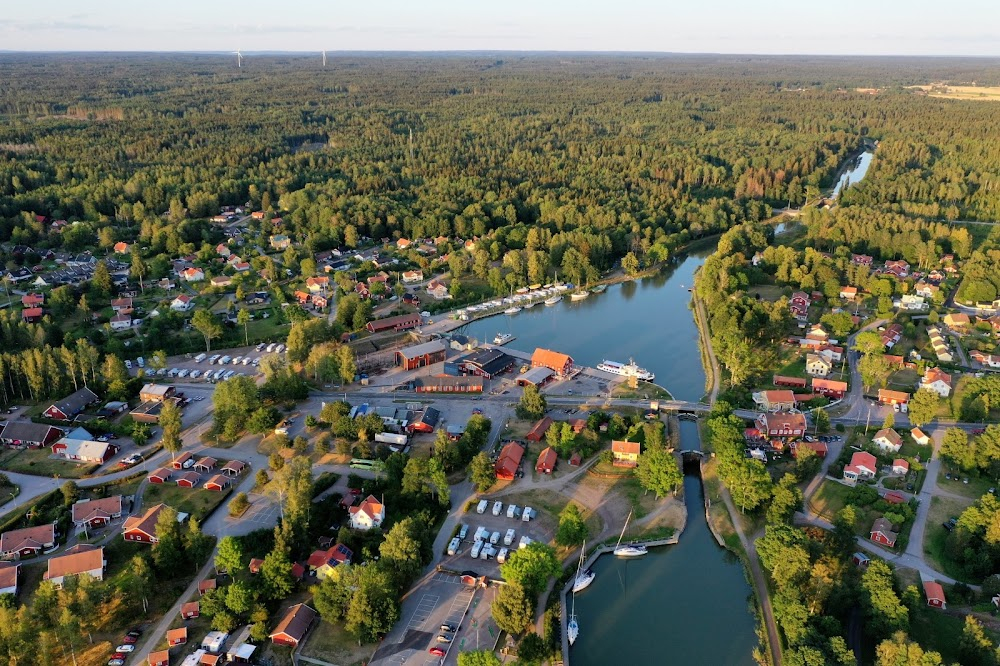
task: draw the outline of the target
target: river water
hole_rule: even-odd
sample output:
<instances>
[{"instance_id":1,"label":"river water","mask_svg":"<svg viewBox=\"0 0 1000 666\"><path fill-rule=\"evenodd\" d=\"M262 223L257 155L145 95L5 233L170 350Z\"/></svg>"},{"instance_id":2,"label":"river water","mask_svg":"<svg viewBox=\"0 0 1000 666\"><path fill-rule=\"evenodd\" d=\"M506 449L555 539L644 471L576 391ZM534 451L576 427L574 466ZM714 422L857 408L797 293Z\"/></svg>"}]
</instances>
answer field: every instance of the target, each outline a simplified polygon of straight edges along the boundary
<instances>
[{"instance_id":1,"label":"river water","mask_svg":"<svg viewBox=\"0 0 1000 666\"><path fill-rule=\"evenodd\" d=\"M871 164L874 154L872 151L865 151L849 162L842 171L832 191L832 197L836 198L843 190L858 182L864 178Z\"/></svg>"},{"instance_id":2,"label":"river water","mask_svg":"<svg viewBox=\"0 0 1000 666\"><path fill-rule=\"evenodd\" d=\"M716 543L705 522L702 484L696 469L686 471L684 487L689 520L678 545L652 548L647 556L630 561L603 555L593 566L598 578L576 599L576 612L582 630L571 652L571 666L619 664L677 664L734 665L752 664L751 651L758 643L749 603L751 592L740 563ZM698 345L698 332L689 306L695 271L713 248L684 255L655 277L619 284L579 302L563 301L549 308L541 304L515 315L492 317L469 324L464 331L482 341L490 341L497 332L509 332L518 337L511 346L528 352L540 345L570 354L577 363L593 366L605 359L626 361L630 358L656 374L656 383L667 388L678 399L697 401L705 395L705 374ZM681 449L700 449L697 424L681 423Z\"/></svg>"},{"instance_id":3,"label":"river water","mask_svg":"<svg viewBox=\"0 0 1000 666\"><path fill-rule=\"evenodd\" d=\"M472 322L460 330L482 342L490 342L499 331L513 333L517 338L508 346L531 353L538 346L570 354L577 364L593 367L605 359L627 363L630 357L641 366L655 373L655 383L665 387L679 400L699 401L705 394L705 375L698 346L698 333L689 304L692 295L686 290L693 286L695 271L715 248L707 248L682 257L654 277L611 285L605 293L591 295L583 301L571 302L567 292L561 302L551 307L540 303L515 315L499 315Z\"/></svg>"}]
</instances>

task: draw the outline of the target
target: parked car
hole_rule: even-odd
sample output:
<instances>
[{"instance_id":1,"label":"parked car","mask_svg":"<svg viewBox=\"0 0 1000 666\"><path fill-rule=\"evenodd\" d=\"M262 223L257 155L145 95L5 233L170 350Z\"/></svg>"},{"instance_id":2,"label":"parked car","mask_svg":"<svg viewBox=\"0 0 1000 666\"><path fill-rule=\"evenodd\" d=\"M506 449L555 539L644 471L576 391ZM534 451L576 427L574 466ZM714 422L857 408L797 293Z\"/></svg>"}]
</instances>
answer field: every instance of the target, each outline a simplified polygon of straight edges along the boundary
<instances>
[{"instance_id":1,"label":"parked car","mask_svg":"<svg viewBox=\"0 0 1000 666\"><path fill-rule=\"evenodd\" d=\"M130 653L136 650L135 645L129 644L122 644L124 645L119 645L116 649L117 652Z\"/></svg>"},{"instance_id":2,"label":"parked car","mask_svg":"<svg viewBox=\"0 0 1000 666\"><path fill-rule=\"evenodd\" d=\"M434 655L443 657L446 653L445 650L436 646L429 649L429 652Z\"/></svg>"},{"instance_id":3,"label":"parked car","mask_svg":"<svg viewBox=\"0 0 1000 666\"><path fill-rule=\"evenodd\" d=\"M107 662L107 666L124 666L124 658L112 658Z\"/></svg>"},{"instance_id":4,"label":"parked car","mask_svg":"<svg viewBox=\"0 0 1000 666\"><path fill-rule=\"evenodd\" d=\"M186 460L185 461L182 465L184 469L189 469L194 466L195 462L195 460L193 457Z\"/></svg>"},{"instance_id":5,"label":"parked car","mask_svg":"<svg viewBox=\"0 0 1000 666\"><path fill-rule=\"evenodd\" d=\"M441 634L436 637L436 641L439 643L443 643L447 644L452 642L452 638L445 634Z\"/></svg>"},{"instance_id":6,"label":"parked car","mask_svg":"<svg viewBox=\"0 0 1000 666\"><path fill-rule=\"evenodd\" d=\"M947 522L943 523L943 527L949 532L953 530L957 525L957 517L951 517Z\"/></svg>"},{"instance_id":7,"label":"parked car","mask_svg":"<svg viewBox=\"0 0 1000 666\"><path fill-rule=\"evenodd\" d=\"M456 625L449 623L442 623L440 626L440 630L444 632L455 633L458 628Z\"/></svg>"}]
</instances>

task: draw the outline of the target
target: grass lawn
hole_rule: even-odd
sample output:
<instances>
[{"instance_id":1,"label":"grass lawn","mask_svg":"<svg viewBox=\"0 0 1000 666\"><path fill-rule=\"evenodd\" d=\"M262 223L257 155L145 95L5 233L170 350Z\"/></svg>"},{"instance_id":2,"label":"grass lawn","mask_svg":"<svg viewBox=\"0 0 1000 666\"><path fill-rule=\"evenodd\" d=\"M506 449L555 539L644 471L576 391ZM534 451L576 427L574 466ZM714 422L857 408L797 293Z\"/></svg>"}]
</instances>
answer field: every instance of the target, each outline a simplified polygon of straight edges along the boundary
<instances>
[{"instance_id":1,"label":"grass lawn","mask_svg":"<svg viewBox=\"0 0 1000 666\"><path fill-rule=\"evenodd\" d=\"M940 475L937 482L939 487L944 490L951 493L968 497L972 500L976 500L987 494L990 488L995 486L995 482L990 479L977 476L961 474L957 477L955 473L952 473L952 478L948 479ZM968 483L963 482L964 479L968 479Z\"/></svg>"},{"instance_id":2,"label":"grass lawn","mask_svg":"<svg viewBox=\"0 0 1000 666\"><path fill-rule=\"evenodd\" d=\"M933 650L939 652L943 658L943 663L960 663L959 646L964 626L964 617L922 605L910 614L910 625L909 634L918 638L918 642L927 650ZM984 631L994 644L997 640L997 633L984 627Z\"/></svg>"},{"instance_id":3,"label":"grass lawn","mask_svg":"<svg viewBox=\"0 0 1000 666\"><path fill-rule=\"evenodd\" d=\"M145 506L151 506L160 503L164 503L180 512L188 513L202 521L220 504L231 494L232 487L222 492L211 491L201 488L192 489L180 487L172 483L165 484L149 484L144 491L143 500Z\"/></svg>"},{"instance_id":4,"label":"grass lawn","mask_svg":"<svg viewBox=\"0 0 1000 666\"><path fill-rule=\"evenodd\" d=\"M357 639L351 635L340 625L321 620L318 626L311 631L301 653L305 656L345 666L355 666L365 663L371 656L377 646L373 644L365 644L359 645Z\"/></svg>"},{"instance_id":5,"label":"grass lawn","mask_svg":"<svg viewBox=\"0 0 1000 666\"><path fill-rule=\"evenodd\" d=\"M805 354L796 353L794 357L789 360L784 366L774 373L782 376L808 378L805 368Z\"/></svg>"},{"instance_id":6,"label":"grass lawn","mask_svg":"<svg viewBox=\"0 0 1000 666\"><path fill-rule=\"evenodd\" d=\"M554 491L539 489L532 489L526 491L510 495L503 498L507 503L513 503L523 507L528 506L537 511L539 518L552 518L553 532L558 524L558 516L570 501L567 497ZM599 515L579 502L576 503L587 526L589 535L599 535L603 528L603 524ZM469 504L474 508L477 503L473 502Z\"/></svg>"},{"instance_id":7,"label":"grass lawn","mask_svg":"<svg viewBox=\"0 0 1000 666\"><path fill-rule=\"evenodd\" d=\"M671 400L672 396L667 390L655 384L647 382L639 381L635 390L629 387L627 382L620 382L613 387L612 393L615 398L625 398L667 400Z\"/></svg>"},{"instance_id":8,"label":"grass lawn","mask_svg":"<svg viewBox=\"0 0 1000 666\"><path fill-rule=\"evenodd\" d=\"M946 554L946 542L948 533L942 524L952 517L958 517L971 502L965 502L953 498L936 496L932 498L925 530L923 551L932 565L938 570L957 580L973 583L980 583L967 577L962 568L956 565Z\"/></svg>"},{"instance_id":9,"label":"grass lawn","mask_svg":"<svg viewBox=\"0 0 1000 666\"><path fill-rule=\"evenodd\" d=\"M825 479L809 501L809 509L818 516L828 521L832 522L836 514L847 505L853 489L840 483Z\"/></svg>"},{"instance_id":10,"label":"grass lawn","mask_svg":"<svg viewBox=\"0 0 1000 666\"><path fill-rule=\"evenodd\" d=\"M54 478L82 478L88 476L97 469L98 465L87 463L76 463L51 457L51 449L47 448L40 449L6 450L0 455L0 469L7 470L12 472L29 474Z\"/></svg>"},{"instance_id":11,"label":"grass lawn","mask_svg":"<svg viewBox=\"0 0 1000 666\"><path fill-rule=\"evenodd\" d=\"M759 285L751 288L747 291L751 295L757 297L764 301L773 302L779 300L785 288L774 285Z\"/></svg>"},{"instance_id":12,"label":"grass lawn","mask_svg":"<svg viewBox=\"0 0 1000 666\"><path fill-rule=\"evenodd\" d=\"M918 379L917 371L912 369L901 369L891 374L888 379L888 383L890 387L899 390L912 391Z\"/></svg>"}]
</instances>

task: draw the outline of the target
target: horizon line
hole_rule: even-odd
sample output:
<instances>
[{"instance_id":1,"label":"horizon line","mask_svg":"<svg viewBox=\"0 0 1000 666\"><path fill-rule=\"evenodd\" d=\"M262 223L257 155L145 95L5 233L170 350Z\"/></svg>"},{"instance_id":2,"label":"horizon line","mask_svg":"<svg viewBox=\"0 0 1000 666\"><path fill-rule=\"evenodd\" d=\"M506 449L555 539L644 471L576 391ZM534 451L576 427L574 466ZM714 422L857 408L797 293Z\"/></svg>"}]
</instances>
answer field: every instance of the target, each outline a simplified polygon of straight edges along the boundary
<instances>
[{"instance_id":1,"label":"horizon line","mask_svg":"<svg viewBox=\"0 0 1000 666\"><path fill-rule=\"evenodd\" d=\"M795 53L690 51L624 50L571 50L549 49L381 49L247 50L239 49L242 54L261 56L304 56L325 53L329 56L338 54L345 55L459 55L490 54L534 55L694 56L791 58L798 57L839 58L900 58L975 59L979 60L1000 59L1000 53L992 55L954 54L900 54L799 52ZM0 49L0 55L207 55L232 55L235 51L223 50L123 50L103 49L84 50L76 49L32 49L28 50L10 49Z\"/></svg>"}]
</instances>

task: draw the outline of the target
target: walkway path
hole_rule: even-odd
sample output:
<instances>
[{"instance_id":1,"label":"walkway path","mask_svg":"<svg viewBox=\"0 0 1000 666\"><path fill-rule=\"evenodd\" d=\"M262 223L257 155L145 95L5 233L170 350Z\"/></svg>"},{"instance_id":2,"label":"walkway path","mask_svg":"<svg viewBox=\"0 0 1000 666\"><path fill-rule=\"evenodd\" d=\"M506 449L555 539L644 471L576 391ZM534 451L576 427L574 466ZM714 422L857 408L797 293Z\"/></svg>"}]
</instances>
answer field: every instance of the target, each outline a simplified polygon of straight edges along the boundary
<instances>
[{"instance_id":1,"label":"walkway path","mask_svg":"<svg viewBox=\"0 0 1000 666\"><path fill-rule=\"evenodd\" d=\"M750 571L760 604L768 635L768 639L773 666L782 666L782 652L780 640L774 616L766 580L763 573L755 546L755 542L762 534L754 535L753 541L749 540L743 531L735 505L727 488L723 484L722 489L722 496L730 515L731 520L746 554Z\"/></svg>"}]
</instances>

